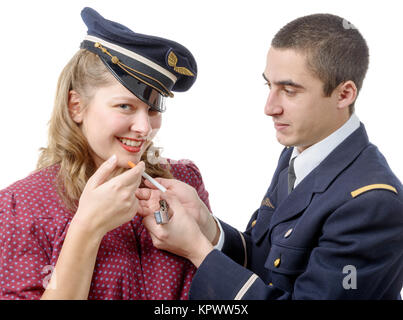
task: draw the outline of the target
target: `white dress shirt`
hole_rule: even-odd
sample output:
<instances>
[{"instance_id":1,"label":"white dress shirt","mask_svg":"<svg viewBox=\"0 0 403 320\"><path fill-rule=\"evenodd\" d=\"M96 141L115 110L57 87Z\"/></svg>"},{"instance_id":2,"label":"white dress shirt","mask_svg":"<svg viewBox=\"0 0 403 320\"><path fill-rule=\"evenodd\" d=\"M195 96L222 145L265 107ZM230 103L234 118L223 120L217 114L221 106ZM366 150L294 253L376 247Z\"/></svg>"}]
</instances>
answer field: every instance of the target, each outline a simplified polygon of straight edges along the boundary
<instances>
[{"instance_id":1,"label":"white dress shirt","mask_svg":"<svg viewBox=\"0 0 403 320\"><path fill-rule=\"evenodd\" d=\"M296 177L294 188L313 170L341 143L356 130L360 127L360 119L353 113L347 122L343 126L324 139L306 149L300 153L295 146L293 148L293 152L290 158L290 162L293 158L297 157L294 162L294 169ZM219 220L214 217L220 229L220 237L218 242L214 248L220 250L222 249L225 240L225 236Z\"/></svg>"},{"instance_id":2,"label":"white dress shirt","mask_svg":"<svg viewBox=\"0 0 403 320\"><path fill-rule=\"evenodd\" d=\"M349 119L344 125L327 137L306 149L301 154L296 147L293 148L293 152L290 158L290 161L296 157L294 164L294 168L296 179L294 184L294 188L313 170L341 143L360 126L360 121L354 112Z\"/></svg>"}]
</instances>

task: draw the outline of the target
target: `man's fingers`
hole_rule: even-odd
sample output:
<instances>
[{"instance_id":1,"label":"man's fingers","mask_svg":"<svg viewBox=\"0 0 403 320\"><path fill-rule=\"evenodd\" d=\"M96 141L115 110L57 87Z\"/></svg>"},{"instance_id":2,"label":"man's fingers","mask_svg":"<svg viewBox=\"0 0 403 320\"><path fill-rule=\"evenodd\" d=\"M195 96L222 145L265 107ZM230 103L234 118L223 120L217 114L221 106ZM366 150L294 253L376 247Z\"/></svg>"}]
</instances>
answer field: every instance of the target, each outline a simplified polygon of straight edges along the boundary
<instances>
[{"instance_id":1,"label":"man's fingers","mask_svg":"<svg viewBox=\"0 0 403 320\"><path fill-rule=\"evenodd\" d=\"M173 212L180 211L182 208L182 206L180 202L177 198L174 193L168 190L167 192L163 193L160 194L161 199L166 201L167 202L169 207L171 208ZM177 210L178 209L180 210Z\"/></svg>"},{"instance_id":2,"label":"man's fingers","mask_svg":"<svg viewBox=\"0 0 403 320\"><path fill-rule=\"evenodd\" d=\"M146 216L152 214L156 211L158 211L160 207L158 202L152 202L148 200L140 200L139 202L139 206L142 208L140 213L139 211L139 214L142 216Z\"/></svg>"},{"instance_id":3,"label":"man's fingers","mask_svg":"<svg viewBox=\"0 0 403 320\"><path fill-rule=\"evenodd\" d=\"M135 192L136 197L140 200L149 200L152 194L152 190L151 190L148 188L138 188Z\"/></svg>"},{"instance_id":4,"label":"man's fingers","mask_svg":"<svg viewBox=\"0 0 403 320\"><path fill-rule=\"evenodd\" d=\"M106 180L110 175L116 167L117 162L117 158L116 155L113 155L99 167L96 171L90 178L88 182L90 183L91 187L95 189L97 187L106 181Z\"/></svg>"},{"instance_id":5,"label":"man's fingers","mask_svg":"<svg viewBox=\"0 0 403 320\"><path fill-rule=\"evenodd\" d=\"M145 209L145 213L141 213L139 214L143 216L154 212L155 211L159 210L159 204L160 196L161 192L158 190L153 190L146 188L140 188L135 191L136 196L139 200L139 205ZM149 209L150 211L146 210Z\"/></svg>"},{"instance_id":6,"label":"man's fingers","mask_svg":"<svg viewBox=\"0 0 403 320\"><path fill-rule=\"evenodd\" d=\"M149 232L152 238L153 242L154 243L156 239L155 234L158 234L158 230L160 227L160 225L156 224L155 220L154 215L146 215L148 216L144 216L144 218L142 222L146 228Z\"/></svg>"},{"instance_id":7,"label":"man's fingers","mask_svg":"<svg viewBox=\"0 0 403 320\"><path fill-rule=\"evenodd\" d=\"M144 207L140 205L140 206L137 213L138 215L143 217L147 217L152 215L153 216L154 211L149 209L150 208Z\"/></svg>"}]
</instances>

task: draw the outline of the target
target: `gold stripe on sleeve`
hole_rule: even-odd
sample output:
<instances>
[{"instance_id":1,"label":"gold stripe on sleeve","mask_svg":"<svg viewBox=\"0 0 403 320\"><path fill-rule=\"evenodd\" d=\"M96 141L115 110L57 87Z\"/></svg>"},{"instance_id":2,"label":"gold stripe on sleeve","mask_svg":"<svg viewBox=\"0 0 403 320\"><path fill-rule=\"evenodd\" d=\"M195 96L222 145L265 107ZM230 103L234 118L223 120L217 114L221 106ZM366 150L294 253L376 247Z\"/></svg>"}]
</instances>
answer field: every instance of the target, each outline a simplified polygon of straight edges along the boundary
<instances>
[{"instance_id":1,"label":"gold stripe on sleeve","mask_svg":"<svg viewBox=\"0 0 403 320\"><path fill-rule=\"evenodd\" d=\"M258 277L256 274L253 274L246 282L237 294L234 299L235 300L241 300L242 298L249 289L253 284Z\"/></svg>"},{"instance_id":2,"label":"gold stripe on sleeve","mask_svg":"<svg viewBox=\"0 0 403 320\"><path fill-rule=\"evenodd\" d=\"M397 195L397 189L392 186L385 184L371 184L373 185L368 185L360 188L356 190L351 192L351 196L354 198L361 194L371 190L378 189L382 189L392 191L396 193Z\"/></svg>"}]
</instances>

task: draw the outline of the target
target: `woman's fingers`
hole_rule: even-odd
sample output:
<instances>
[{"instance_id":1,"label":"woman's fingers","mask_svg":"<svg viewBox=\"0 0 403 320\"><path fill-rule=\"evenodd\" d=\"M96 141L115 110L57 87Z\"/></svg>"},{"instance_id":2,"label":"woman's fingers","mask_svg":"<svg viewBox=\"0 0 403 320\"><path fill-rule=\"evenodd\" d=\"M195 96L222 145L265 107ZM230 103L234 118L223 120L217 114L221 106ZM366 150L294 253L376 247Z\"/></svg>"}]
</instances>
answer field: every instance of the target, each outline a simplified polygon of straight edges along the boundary
<instances>
[{"instance_id":1,"label":"woman's fingers","mask_svg":"<svg viewBox=\"0 0 403 320\"><path fill-rule=\"evenodd\" d=\"M137 189L141 181L141 176L145 169L145 165L144 162L140 162L133 168L107 181L111 183L117 183L120 187L132 186ZM103 184L112 173L116 167L117 163L117 159L115 155L112 156L100 166L87 182L93 190Z\"/></svg>"},{"instance_id":2,"label":"woman's fingers","mask_svg":"<svg viewBox=\"0 0 403 320\"><path fill-rule=\"evenodd\" d=\"M145 169L145 163L141 161L134 167L115 177L110 180L111 184L116 182L120 184L119 185L123 187L128 186L133 186L137 189L141 181L141 176Z\"/></svg>"},{"instance_id":3,"label":"woman's fingers","mask_svg":"<svg viewBox=\"0 0 403 320\"><path fill-rule=\"evenodd\" d=\"M97 188L99 186L104 183L116 167L117 162L117 158L116 155L113 155L99 167L96 171L90 178L87 183L93 189Z\"/></svg>"},{"instance_id":4,"label":"woman's fingers","mask_svg":"<svg viewBox=\"0 0 403 320\"><path fill-rule=\"evenodd\" d=\"M110 177L116 168L117 164L116 156L113 156L102 164L88 181L80 198L79 205L76 215L94 230L102 232L103 234L133 219L139 207L139 201L135 195L135 192L141 181L141 176L145 167L142 161L134 168L126 171L118 176Z\"/></svg>"}]
</instances>

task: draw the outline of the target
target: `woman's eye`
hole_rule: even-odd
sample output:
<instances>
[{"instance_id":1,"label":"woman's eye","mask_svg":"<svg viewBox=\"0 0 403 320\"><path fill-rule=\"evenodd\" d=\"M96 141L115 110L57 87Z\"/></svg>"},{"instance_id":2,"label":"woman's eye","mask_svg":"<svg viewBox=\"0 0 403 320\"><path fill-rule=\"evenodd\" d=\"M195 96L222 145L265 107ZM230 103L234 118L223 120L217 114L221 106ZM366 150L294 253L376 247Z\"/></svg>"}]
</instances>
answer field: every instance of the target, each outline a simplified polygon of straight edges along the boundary
<instances>
[{"instance_id":1,"label":"woman's eye","mask_svg":"<svg viewBox=\"0 0 403 320\"><path fill-rule=\"evenodd\" d=\"M148 111L149 115L154 116L152 115L157 115L159 112L156 110L152 108L149 108Z\"/></svg>"},{"instance_id":2,"label":"woman's eye","mask_svg":"<svg viewBox=\"0 0 403 320\"><path fill-rule=\"evenodd\" d=\"M121 104L120 106L119 104L119 108L123 109L124 110L130 110L131 107L129 105L125 104Z\"/></svg>"}]
</instances>

